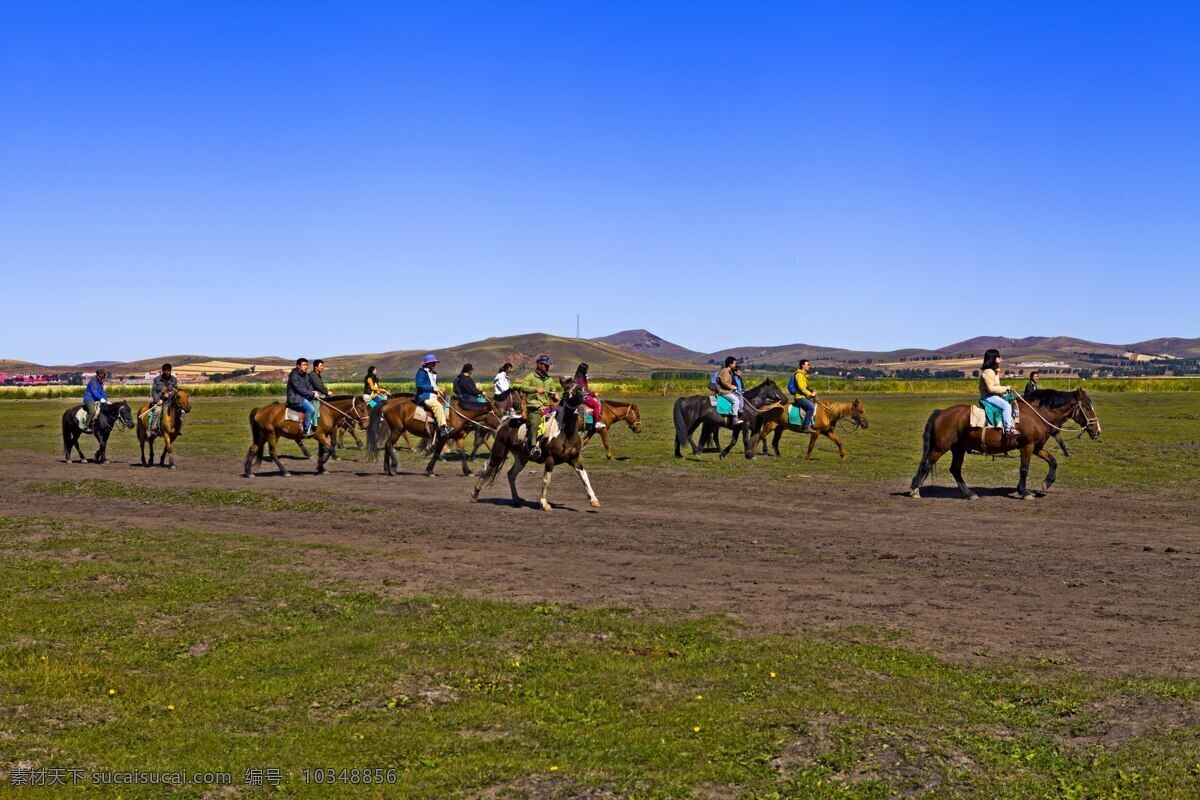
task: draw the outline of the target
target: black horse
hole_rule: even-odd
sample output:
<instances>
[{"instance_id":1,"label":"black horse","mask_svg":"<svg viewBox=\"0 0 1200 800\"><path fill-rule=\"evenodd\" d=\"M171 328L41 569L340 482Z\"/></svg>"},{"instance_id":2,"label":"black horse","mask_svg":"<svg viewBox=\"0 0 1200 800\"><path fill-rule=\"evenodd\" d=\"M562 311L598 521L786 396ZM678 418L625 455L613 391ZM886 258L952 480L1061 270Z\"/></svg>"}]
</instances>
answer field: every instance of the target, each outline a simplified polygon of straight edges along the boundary
<instances>
[{"instance_id":1,"label":"black horse","mask_svg":"<svg viewBox=\"0 0 1200 800\"><path fill-rule=\"evenodd\" d=\"M107 463L106 448L108 439L115 427L119 425L126 428L133 428L135 424L130 406L126 401L101 404L92 431L97 440L99 447L93 460L97 463ZM70 463L72 450L76 450L84 463L88 460L79 446L78 442L84 431L77 420L77 414L84 406L75 405L64 412L62 416L62 431L64 450L64 462Z\"/></svg>"},{"instance_id":2,"label":"black horse","mask_svg":"<svg viewBox=\"0 0 1200 800\"><path fill-rule=\"evenodd\" d=\"M786 402L787 398L775 382L768 379L757 386L744 392L742 418L731 425L726 417L717 413L708 395L698 395L678 398L674 406L675 438L675 457L682 457L681 448L686 443L698 458L702 452L692 440L692 433L702 424L730 428L735 432L729 444L720 454L723 459L736 443L740 431L745 445L745 455L748 460L754 457L751 447L750 434L757 431L759 422L759 410L772 404Z\"/></svg>"}]
</instances>

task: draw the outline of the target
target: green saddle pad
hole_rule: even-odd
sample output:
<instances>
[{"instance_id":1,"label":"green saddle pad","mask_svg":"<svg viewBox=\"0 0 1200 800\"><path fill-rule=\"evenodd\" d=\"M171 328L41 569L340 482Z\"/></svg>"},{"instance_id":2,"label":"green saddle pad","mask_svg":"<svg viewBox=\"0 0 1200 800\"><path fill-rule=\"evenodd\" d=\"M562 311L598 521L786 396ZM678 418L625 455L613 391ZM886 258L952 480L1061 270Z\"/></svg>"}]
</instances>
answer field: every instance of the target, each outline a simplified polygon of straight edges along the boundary
<instances>
[{"instance_id":1,"label":"green saddle pad","mask_svg":"<svg viewBox=\"0 0 1200 800\"><path fill-rule=\"evenodd\" d=\"M588 411L585 414L585 423L590 426L594 424L594 416L592 412Z\"/></svg>"},{"instance_id":2,"label":"green saddle pad","mask_svg":"<svg viewBox=\"0 0 1200 800\"><path fill-rule=\"evenodd\" d=\"M726 398L720 395L716 395L716 409L717 413L723 416L734 414L732 403Z\"/></svg>"},{"instance_id":3,"label":"green saddle pad","mask_svg":"<svg viewBox=\"0 0 1200 800\"><path fill-rule=\"evenodd\" d=\"M1003 414L1000 409L990 404L980 401L979 405L985 412L986 419L989 426L1001 426L1003 422Z\"/></svg>"},{"instance_id":4,"label":"green saddle pad","mask_svg":"<svg viewBox=\"0 0 1200 800\"><path fill-rule=\"evenodd\" d=\"M804 411L795 405L788 405L788 421L790 425L797 426L802 426L804 419Z\"/></svg>"}]
</instances>

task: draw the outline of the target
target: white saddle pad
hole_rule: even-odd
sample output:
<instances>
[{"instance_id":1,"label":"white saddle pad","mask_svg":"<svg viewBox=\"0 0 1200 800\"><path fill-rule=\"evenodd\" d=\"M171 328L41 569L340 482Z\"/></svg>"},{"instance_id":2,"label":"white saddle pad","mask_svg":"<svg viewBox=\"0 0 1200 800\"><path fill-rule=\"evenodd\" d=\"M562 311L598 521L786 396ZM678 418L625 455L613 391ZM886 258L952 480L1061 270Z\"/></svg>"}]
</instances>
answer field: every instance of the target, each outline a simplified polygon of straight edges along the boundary
<instances>
[{"instance_id":1,"label":"white saddle pad","mask_svg":"<svg viewBox=\"0 0 1200 800\"><path fill-rule=\"evenodd\" d=\"M87 413L85 408L80 408L76 413L75 417L77 425L81 429L86 429Z\"/></svg>"},{"instance_id":2,"label":"white saddle pad","mask_svg":"<svg viewBox=\"0 0 1200 800\"><path fill-rule=\"evenodd\" d=\"M969 425L973 428L1002 428L1002 425L988 425L986 421L986 414L984 410L977 405L970 406L970 416Z\"/></svg>"},{"instance_id":3,"label":"white saddle pad","mask_svg":"<svg viewBox=\"0 0 1200 800\"><path fill-rule=\"evenodd\" d=\"M429 418L429 413L425 407L418 405L415 409L413 419L418 422L427 422Z\"/></svg>"}]
</instances>

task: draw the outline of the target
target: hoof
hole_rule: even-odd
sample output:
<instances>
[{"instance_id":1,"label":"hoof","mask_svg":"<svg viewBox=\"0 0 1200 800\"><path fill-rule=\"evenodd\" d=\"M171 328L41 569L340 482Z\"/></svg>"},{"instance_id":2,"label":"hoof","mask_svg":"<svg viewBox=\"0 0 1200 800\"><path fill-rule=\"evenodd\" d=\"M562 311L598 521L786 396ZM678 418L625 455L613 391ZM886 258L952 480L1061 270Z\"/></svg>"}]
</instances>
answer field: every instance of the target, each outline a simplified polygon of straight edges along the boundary
<instances>
[{"instance_id":1,"label":"hoof","mask_svg":"<svg viewBox=\"0 0 1200 800\"><path fill-rule=\"evenodd\" d=\"M552 510L552 506L548 503L542 503L540 508L544 511L548 512Z\"/></svg>"},{"instance_id":2,"label":"hoof","mask_svg":"<svg viewBox=\"0 0 1200 800\"><path fill-rule=\"evenodd\" d=\"M921 497L919 488L911 490L909 496L913 498L919 499Z\"/></svg>"},{"instance_id":3,"label":"hoof","mask_svg":"<svg viewBox=\"0 0 1200 800\"><path fill-rule=\"evenodd\" d=\"M470 498L471 502L476 503L478 502L479 498L478 493L473 492Z\"/></svg>"},{"instance_id":4,"label":"hoof","mask_svg":"<svg viewBox=\"0 0 1200 800\"><path fill-rule=\"evenodd\" d=\"M967 500L976 501L980 499L978 495L972 492L966 495Z\"/></svg>"},{"instance_id":5,"label":"hoof","mask_svg":"<svg viewBox=\"0 0 1200 800\"><path fill-rule=\"evenodd\" d=\"M243 477L248 479L256 477L253 473L249 472L244 472Z\"/></svg>"},{"instance_id":6,"label":"hoof","mask_svg":"<svg viewBox=\"0 0 1200 800\"><path fill-rule=\"evenodd\" d=\"M1020 495L1018 499L1025 500L1032 500L1037 499L1033 493L1025 493L1027 494Z\"/></svg>"},{"instance_id":7,"label":"hoof","mask_svg":"<svg viewBox=\"0 0 1200 800\"><path fill-rule=\"evenodd\" d=\"M288 478L293 477L291 473L287 471L284 471L279 475L284 478Z\"/></svg>"},{"instance_id":8,"label":"hoof","mask_svg":"<svg viewBox=\"0 0 1200 800\"><path fill-rule=\"evenodd\" d=\"M600 502L598 499L594 499L590 501L590 505L597 508L600 507Z\"/></svg>"},{"instance_id":9,"label":"hoof","mask_svg":"<svg viewBox=\"0 0 1200 800\"><path fill-rule=\"evenodd\" d=\"M1041 488L1043 492L1047 492L1051 489L1052 485L1053 484L1047 483L1043 483L1042 487Z\"/></svg>"}]
</instances>

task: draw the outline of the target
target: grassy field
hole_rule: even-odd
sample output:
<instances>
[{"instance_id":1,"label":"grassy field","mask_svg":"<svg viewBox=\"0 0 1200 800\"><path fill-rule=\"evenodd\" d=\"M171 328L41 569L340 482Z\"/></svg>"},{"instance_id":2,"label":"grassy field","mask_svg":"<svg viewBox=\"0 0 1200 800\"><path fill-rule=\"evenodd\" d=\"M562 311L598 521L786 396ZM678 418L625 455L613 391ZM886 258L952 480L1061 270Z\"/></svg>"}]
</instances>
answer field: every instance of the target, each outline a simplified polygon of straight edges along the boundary
<instances>
[{"instance_id":1,"label":"grassy field","mask_svg":"<svg viewBox=\"0 0 1200 800\"><path fill-rule=\"evenodd\" d=\"M1188 393L1140 394L1106 394L1095 398L1095 408L1103 423L1104 437L1096 443L1085 438L1067 443L1073 457L1060 459L1059 487L1119 484L1174 487L1200 485L1200 396ZM962 395L880 396L863 395L870 422L868 431L839 431L850 458L839 462L833 444L822 437L812 461L802 460L808 439L792 433L785 434L781 444L783 458L759 457L748 464L736 448L724 462L711 452L698 462L689 458L683 464L701 474L757 474L769 479L802 481L809 476L835 477L856 481L895 480L901 485L912 477L920 451L921 432L931 410L965 400ZM231 471L237 470L249 444L247 411L264 401L253 398L203 398L196 401L176 450L177 460L193 455L229 457ZM673 458L672 398L636 397L644 418L644 432L637 437L623 425L613 431L614 452L621 462L606 463L598 438L586 454L589 470L651 470L682 463ZM51 453L61 453L60 416L68 401L0 401L0 447ZM1016 484L1017 459L970 457L965 471L969 481L982 486ZM109 455L119 460L137 457L136 436L121 431L110 440ZM425 461L403 452L400 457L411 469ZM357 462L366 458L359 450L344 450L344 458ZM1047 467L1036 459L1032 474L1040 480ZM946 463L934 480L950 482ZM298 453L293 442L283 444L284 453ZM850 396L829 396L832 401Z\"/></svg>"},{"instance_id":2,"label":"grassy field","mask_svg":"<svg viewBox=\"0 0 1200 800\"><path fill-rule=\"evenodd\" d=\"M1109 736L1112 709L1140 708L1150 719L1200 695L1195 683L1088 677L1061 663L1038 662L972 667L951 663L857 629L809 637L751 635L718 618L690 619L553 605L525 606L434 596L396 600L327 578L348 550L190 531L108 530L43 518L0 518L0 618L5 629L0 654L0 762L92 771L225 771L244 794L247 769L278 769L282 785L270 795L318 797L576 796L591 789L638 797L706 796L884 798L899 792L937 796L1101 798L1193 796L1200 779L1200 742L1191 730ZM384 786L317 785L312 769L380 770ZM180 787L172 796L201 797L210 787ZM158 797L162 790L146 788L119 796Z\"/></svg>"}]
</instances>

